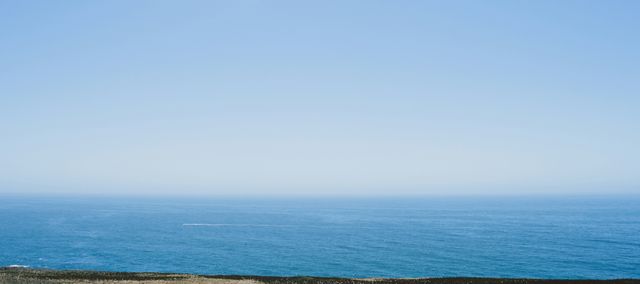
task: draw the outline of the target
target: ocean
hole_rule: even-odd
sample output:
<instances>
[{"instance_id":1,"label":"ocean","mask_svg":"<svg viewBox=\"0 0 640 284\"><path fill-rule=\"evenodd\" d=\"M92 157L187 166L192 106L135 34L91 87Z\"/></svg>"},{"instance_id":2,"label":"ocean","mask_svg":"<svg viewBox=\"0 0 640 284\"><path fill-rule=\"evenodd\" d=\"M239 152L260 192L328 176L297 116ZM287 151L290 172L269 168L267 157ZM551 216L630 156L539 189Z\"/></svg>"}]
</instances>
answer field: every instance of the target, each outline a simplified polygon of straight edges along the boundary
<instances>
[{"instance_id":1,"label":"ocean","mask_svg":"<svg viewBox=\"0 0 640 284\"><path fill-rule=\"evenodd\" d=\"M557 278L640 278L640 197L634 196L550 197L531 196L527 197L423 197L401 198L228 198L56 197L0 197L0 266L23 265L36 268L171 272L209 274L294 275L352 277L432 277L455 276Z\"/></svg>"}]
</instances>

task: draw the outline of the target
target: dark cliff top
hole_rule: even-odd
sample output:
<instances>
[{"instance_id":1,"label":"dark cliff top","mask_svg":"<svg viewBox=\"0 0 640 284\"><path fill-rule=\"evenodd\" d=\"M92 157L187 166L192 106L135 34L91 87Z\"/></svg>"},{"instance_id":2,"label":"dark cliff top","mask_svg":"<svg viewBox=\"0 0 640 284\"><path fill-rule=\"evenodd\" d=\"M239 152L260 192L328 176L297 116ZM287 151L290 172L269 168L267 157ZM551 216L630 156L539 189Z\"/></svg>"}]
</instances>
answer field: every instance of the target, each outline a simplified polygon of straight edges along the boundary
<instances>
[{"instance_id":1,"label":"dark cliff top","mask_svg":"<svg viewBox=\"0 0 640 284\"><path fill-rule=\"evenodd\" d=\"M543 284L560 283L569 284L601 283L640 284L640 279L612 279L608 280L568 279L535 279L513 278L486 278L464 277L440 278L381 278L361 279L322 277L293 276L289 277L265 276L237 275L199 275L145 272L117 272L70 270L58 270L3 267L0 271L0 279L19 279L27 283L31 280L70 281L149 281L157 280L164 281L178 280L182 281L196 277L200 279L252 280L270 284L387 284L434 284L438 283L447 284L487 284L491 283L518 284L538 283Z\"/></svg>"}]
</instances>

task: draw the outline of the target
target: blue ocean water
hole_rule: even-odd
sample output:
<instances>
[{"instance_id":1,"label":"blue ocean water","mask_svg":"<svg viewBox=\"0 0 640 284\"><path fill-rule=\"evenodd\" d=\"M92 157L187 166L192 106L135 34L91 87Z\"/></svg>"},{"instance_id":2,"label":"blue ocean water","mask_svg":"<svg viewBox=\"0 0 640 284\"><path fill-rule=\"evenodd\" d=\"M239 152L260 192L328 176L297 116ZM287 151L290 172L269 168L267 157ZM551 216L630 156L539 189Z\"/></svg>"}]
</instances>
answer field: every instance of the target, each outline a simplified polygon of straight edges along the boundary
<instances>
[{"instance_id":1,"label":"blue ocean water","mask_svg":"<svg viewBox=\"0 0 640 284\"><path fill-rule=\"evenodd\" d=\"M423 277L456 276L566 278L640 278L640 197L461 197L379 198L220 199L210 198L66 198L0 197L0 266L19 264L42 268L123 271L151 271L211 274L300 275L359 277Z\"/></svg>"}]
</instances>

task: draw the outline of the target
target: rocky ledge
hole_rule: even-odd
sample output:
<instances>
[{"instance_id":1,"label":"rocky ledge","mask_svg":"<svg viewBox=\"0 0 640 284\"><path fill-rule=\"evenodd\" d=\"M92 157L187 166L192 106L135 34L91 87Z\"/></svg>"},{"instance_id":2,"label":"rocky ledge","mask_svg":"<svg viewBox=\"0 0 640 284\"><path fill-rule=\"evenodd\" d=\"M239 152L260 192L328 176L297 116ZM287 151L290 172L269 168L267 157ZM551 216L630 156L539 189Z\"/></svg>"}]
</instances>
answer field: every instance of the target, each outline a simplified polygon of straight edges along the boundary
<instances>
[{"instance_id":1,"label":"rocky ledge","mask_svg":"<svg viewBox=\"0 0 640 284\"><path fill-rule=\"evenodd\" d=\"M70 283L132 283L166 284L173 283L181 283L186 284L190 283L241 284L495 284L550 284L554 283L573 284L601 283L614 284L640 284L640 279L583 280L559 279L528 279L506 278L476 278L466 277L444 278L372 278L362 279L319 277L306 277L302 276L288 277L260 276L228 275L200 275L144 272L113 272L91 271L34 269L20 267L6 267L0 269L0 283L12 284L27 283L47 284Z\"/></svg>"}]
</instances>

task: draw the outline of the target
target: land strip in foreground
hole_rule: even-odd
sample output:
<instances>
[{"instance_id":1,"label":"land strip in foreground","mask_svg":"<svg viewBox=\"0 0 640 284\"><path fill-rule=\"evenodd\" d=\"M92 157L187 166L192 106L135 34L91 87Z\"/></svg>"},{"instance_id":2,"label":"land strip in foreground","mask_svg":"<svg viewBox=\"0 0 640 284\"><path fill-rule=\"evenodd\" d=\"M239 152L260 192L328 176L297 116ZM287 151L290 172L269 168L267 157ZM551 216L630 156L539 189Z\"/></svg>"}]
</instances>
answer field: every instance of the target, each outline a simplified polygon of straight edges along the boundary
<instances>
[{"instance_id":1,"label":"land strip in foreground","mask_svg":"<svg viewBox=\"0 0 640 284\"><path fill-rule=\"evenodd\" d=\"M45 284L78 283L125 284L143 283L154 284L276 284L495 284L584 284L591 283L614 284L640 284L640 279L590 280L531 279L493 278L468 278L464 277L448 278L374 278L362 279L319 277L305 277L301 276L291 277L256 276L226 275L202 275L141 272L112 272L68 270L56 270L21 268L10 268L0 268L0 283L7 284L20 284L24 283Z\"/></svg>"}]
</instances>

